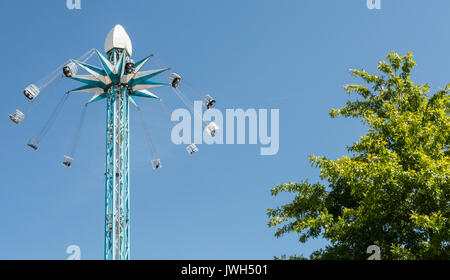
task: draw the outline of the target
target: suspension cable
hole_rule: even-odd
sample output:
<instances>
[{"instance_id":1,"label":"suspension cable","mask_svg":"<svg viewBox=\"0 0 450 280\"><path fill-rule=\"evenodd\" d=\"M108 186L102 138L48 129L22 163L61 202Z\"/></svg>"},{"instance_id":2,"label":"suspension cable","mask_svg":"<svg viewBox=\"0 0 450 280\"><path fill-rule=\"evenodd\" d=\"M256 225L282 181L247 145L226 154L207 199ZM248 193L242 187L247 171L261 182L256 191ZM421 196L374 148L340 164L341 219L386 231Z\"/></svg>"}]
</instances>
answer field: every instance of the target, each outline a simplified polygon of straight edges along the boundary
<instances>
[{"instance_id":1,"label":"suspension cable","mask_svg":"<svg viewBox=\"0 0 450 280\"><path fill-rule=\"evenodd\" d=\"M62 80L63 79L57 79L56 82L50 84L46 89L41 91L41 92L37 97L32 100L28 101L26 106L23 112L26 114L27 113L31 112L34 108L35 107L49 96L50 93L54 91L55 88L59 85Z\"/></svg>"},{"instance_id":2,"label":"suspension cable","mask_svg":"<svg viewBox=\"0 0 450 280\"><path fill-rule=\"evenodd\" d=\"M88 61L95 53L95 48L93 48L91 49L76 59L83 62L84 62Z\"/></svg>"},{"instance_id":3,"label":"suspension cable","mask_svg":"<svg viewBox=\"0 0 450 280\"><path fill-rule=\"evenodd\" d=\"M172 86L172 88L176 94L186 107L192 112L194 111L194 109L193 102L177 88L173 88Z\"/></svg>"},{"instance_id":4,"label":"suspension cable","mask_svg":"<svg viewBox=\"0 0 450 280\"><path fill-rule=\"evenodd\" d=\"M62 97L61 99L47 121L42 129L38 135L39 136L35 139L39 141L39 142L43 139L50 129L57 117L61 111L63 107L69 96L69 93L71 92L66 92Z\"/></svg>"},{"instance_id":5,"label":"suspension cable","mask_svg":"<svg viewBox=\"0 0 450 280\"><path fill-rule=\"evenodd\" d=\"M60 76L62 77L62 75L60 75L62 68L72 61L73 60L68 60L44 77L35 83L38 87L38 88L42 89L46 87L52 83ZM83 54L76 59L85 62L92 57L95 53L95 49L93 48Z\"/></svg>"},{"instance_id":6,"label":"suspension cable","mask_svg":"<svg viewBox=\"0 0 450 280\"><path fill-rule=\"evenodd\" d=\"M195 115L193 103L194 105L194 103L181 89L177 88L171 87L173 89L177 96L190 111ZM179 86L183 86L183 84L186 84L186 87L190 89L194 94L193 94L195 99L196 94L200 96L201 92L196 86L183 78L183 83ZM164 64L165 65L160 57L156 55L154 55L155 60L155 64L160 68L165 68ZM173 67L172 70L176 71Z\"/></svg>"},{"instance_id":7,"label":"suspension cable","mask_svg":"<svg viewBox=\"0 0 450 280\"><path fill-rule=\"evenodd\" d=\"M197 93L200 95L202 91L195 85L189 81L187 80L185 80L184 83L187 87L191 89L192 92Z\"/></svg>"},{"instance_id":8,"label":"suspension cable","mask_svg":"<svg viewBox=\"0 0 450 280\"><path fill-rule=\"evenodd\" d=\"M166 64L155 54L154 53L153 57L156 65L160 68L167 68L163 66Z\"/></svg>"},{"instance_id":9,"label":"suspension cable","mask_svg":"<svg viewBox=\"0 0 450 280\"><path fill-rule=\"evenodd\" d=\"M171 111L170 109L163 100L164 99L159 98L159 100L164 110L169 116L169 120L172 121L171 118Z\"/></svg>"},{"instance_id":10,"label":"suspension cable","mask_svg":"<svg viewBox=\"0 0 450 280\"><path fill-rule=\"evenodd\" d=\"M73 157L76 151L76 149L78 146L79 141L83 124L84 124L86 114L88 106L88 104L85 104L83 108L83 109L80 120L79 122L74 136L72 145L69 156Z\"/></svg>"},{"instance_id":11,"label":"suspension cable","mask_svg":"<svg viewBox=\"0 0 450 280\"><path fill-rule=\"evenodd\" d=\"M153 157L157 158L157 154L156 149L151 138L148 127L145 121L145 119L140 108L141 107L137 107L137 110L143 127L146 135L147 140L149 144L152 154Z\"/></svg>"},{"instance_id":12,"label":"suspension cable","mask_svg":"<svg viewBox=\"0 0 450 280\"><path fill-rule=\"evenodd\" d=\"M164 99L159 98L159 102L160 101L162 106L164 110L165 111L166 111L169 116L169 120L174 123L176 122L171 120L171 116L172 112L168 106L163 100ZM194 113L194 110L190 108L189 108L192 113Z\"/></svg>"},{"instance_id":13,"label":"suspension cable","mask_svg":"<svg viewBox=\"0 0 450 280\"><path fill-rule=\"evenodd\" d=\"M159 100L161 103L164 109L167 113L169 116L169 120L174 123L176 122L171 120L171 110L169 108L161 98L159 98ZM197 146L194 144L192 143L188 145L187 149L191 149L187 151L191 154L191 155L197 152L198 150Z\"/></svg>"},{"instance_id":14,"label":"suspension cable","mask_svg":"<svg viewBox=\"0 0 450 280\"><path fill-rule=\"evenodd\" d=\"M67 61L65 62L47 75L36 82L35 83L38 88L42 90L42 89L46 87L52 83L60 76L59 74L62 68L63 67L69 62Z\"/></svg>"}]
</instances>

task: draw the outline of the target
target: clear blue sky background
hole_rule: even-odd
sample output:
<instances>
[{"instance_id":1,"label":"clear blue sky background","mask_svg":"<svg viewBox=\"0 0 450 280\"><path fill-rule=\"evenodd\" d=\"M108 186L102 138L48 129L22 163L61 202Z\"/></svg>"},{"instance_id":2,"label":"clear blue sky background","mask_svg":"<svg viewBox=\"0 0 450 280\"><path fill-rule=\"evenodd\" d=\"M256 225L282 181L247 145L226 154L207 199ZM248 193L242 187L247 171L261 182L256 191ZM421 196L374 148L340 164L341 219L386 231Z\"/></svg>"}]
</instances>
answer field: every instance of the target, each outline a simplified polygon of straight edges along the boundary
<instances>
[{"instance_id":1,"label":"clear blue sky background","mask_svg":"<svg viewBox=\"0 0 450 280\"><path fill-rule=\"evenodd\" d=\"M135 110L131 113L131 253L133 259L269 259L282 254L309 254L327 243L320 239L301 245L294 234L277 240L273 235L274 230L267 227L266 209L290 201L291 196L271 197L270 189L279 183L309 178L313 182L318 180L318 171L310 166L307 155L320 155L335 158L346 154L345 146L354 143L365 130L357 120L329 119L329 109L343 106L348 98L342 89L343 84L356 81L348 74L348 68L363 68L375 72L376 63L392 50L402 53L412 50L419 65L413 76L416 81L430 84L435 91L450 81L450 22L448 18L450 2L445 0L382 0L382 10L367 10L365 0L219 1L204 0L180 1L118 1L82 0L82 10L67 10L65 0L21 1L0 1L0 22L2 29L0 49L3 54L1 76L3 100L0 104L1 150L0 212L2 216L0 235L0 259L65 259L67 245L80 245L83 259L102 259L104 243L104 204L105 102L94 103L88 110L89 123L85 126L73 167L67 170L60 163L63 155L68 152L83 103L90 97L85 94L73 95L37 152L25 147L28 139L36 135L64 91L78 85L71 81L64 81L29 113L23 123L18 126L9 121L8 114L17 108L24 108L28 102L21 92L26 85L41 78L69 58L74 58L93 47L103 50L105 35L116 24L123 24L133 41L136 60L154 52L169 66L176 68L188 80L218 99L218 108L280 108L280 152L275 156L260 156L258 145L201 145L199 153L190 158L182 146L175 146L170 140L171 125L159 102L140 99L164 168L155 172L150 165L151 155ZM169 89L154 90L174 107L182 106ZM91 63L99 65L94 58Z\"/></svg>"}]
</instances>

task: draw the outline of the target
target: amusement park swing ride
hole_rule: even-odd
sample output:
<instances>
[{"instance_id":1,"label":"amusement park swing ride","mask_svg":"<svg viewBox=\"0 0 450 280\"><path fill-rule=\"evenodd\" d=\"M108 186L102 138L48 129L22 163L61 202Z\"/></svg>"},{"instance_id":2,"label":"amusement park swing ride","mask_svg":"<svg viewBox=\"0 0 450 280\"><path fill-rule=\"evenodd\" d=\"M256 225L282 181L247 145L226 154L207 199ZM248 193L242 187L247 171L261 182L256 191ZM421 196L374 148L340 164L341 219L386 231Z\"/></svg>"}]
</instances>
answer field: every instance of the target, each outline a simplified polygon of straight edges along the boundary
<instances>
[{"instance_id":1,"label":"amusement park swing ride","mask_svg":"<svg viewBox=\"0 0 450 280\"><path fill-rule=\"evenodd\" d=\"M124 28L120 25L116 25L108 34L105 41L105 52L107 57L103 56L98 50L92 49L76 59L70 59L42 79L27 86L23 92L31 104L43 93L51 91L51 86L65 78L81 82L82 86L64 93L47 121L36 138L31 138L27 145L34 150L38 150L41 142L57 118L69 96L75 93L89 93L94 95L83 107L81 117L78 124L70 153L64 156L62 163L64 167L71 167L74 160L74 155L89 104L105 99L107 116L106 121L106 161L105 184L106 191L105 200L105 241L104 259L109 260L125 260L130 259L130 234L129 230L130 216L129 191L130 191L129 157L129 122L130 104L136 107L148 141L154 157L152 161L153 169L162 168L161 159L156 157L156 153L145 119L135 97L140 97L159 100L166 111L170 114L170 110L160 97L149 91L157 88L166 86L170 87L187 108L192 111L192 102L181 89L183 78L179 73L171 73L167 82L152 81L154 77L172 69L167 67L153 70L141 71L144 65L155 56L150 55L136 63L132 58L133 47L130 39ZM25 118L28 111L16 109L9 117L16 124L20 124ZM207 110L215 106L216 101L211 95L206 94L201 101ZM205 123L206 130L213 137L219 128L214 122ZM190 156L196 153L200 149L192 142L185 148ZM100 59L100 68L86 63L94 54ZM84 70L87 74L79 75L80 70Z\"/></svg>"}]
</instances>

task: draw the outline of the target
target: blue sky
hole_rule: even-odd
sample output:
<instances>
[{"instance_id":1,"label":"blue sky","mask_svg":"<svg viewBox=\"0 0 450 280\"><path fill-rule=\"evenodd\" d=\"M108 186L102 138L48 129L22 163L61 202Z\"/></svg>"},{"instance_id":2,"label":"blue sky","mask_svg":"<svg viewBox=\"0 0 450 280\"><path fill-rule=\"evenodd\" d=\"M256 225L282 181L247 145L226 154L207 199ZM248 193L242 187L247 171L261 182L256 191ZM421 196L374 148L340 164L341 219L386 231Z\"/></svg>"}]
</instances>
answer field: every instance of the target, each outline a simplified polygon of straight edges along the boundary
<instances>
[{"instance_id":1,"label":"blue sky","mask_svg":"<svg viewBox=\"0 0 450 280\"><path fill-rule=\"evenodd\" d=\"M3 58L1 74L3 100L0 104L1 150L0 211L2 215L0 238L0 259L66 259L66 247L73 244L80 246L83 259L103 259L105 128L105 102L98 102L90 106L73 167L68 170L59 164L64 154L68 152L82 106L90 96L85 94L71 96L59 117L37 152L26 147L27 139L36 136L63 92L78 85L66 79L36 105L18 127L7 117L15 108L25 108L28 102L22 93L24 86L40 79L69 58L75 58L91 48L103 49L105 36L115 24L123 24L132 39L136 60L154 52L167 65L174 68L204 92L210 92L218 101L218 109L280 108L280 150L276 156L259 156L259 145L201 145L199 153L190 158L182 146L175 146L170 140L171 123L159 102L139 99L164 168L155 172L150 166L151 154L135 109L131 115L131 255L133 259L269 259L282 254L309 254L327 243L320 238L301 245L294 234L276 240L267 224L266 209L290 201L290 196L271 197L270 189L279 183L307 179L317 182L319 171L310 166L307 155L320 155L335 158L346 154L345 147L356 141L365 130L357 120L329 119L329 109L343 106L348 98L341 86L355 81L348 72L349 67L375 71L377 62L393 49L402 54L412 50L419 65L412 77L418 82L427 83L435 90L449 83L450 59L450 23L448 19L449 2L444 0L382 0L382 10L368 10L364 0L218 1L205 0L181 1L118 1L82 0L82 10L67 10L65 0L37 1L0 1L0 21L3 31L0 47ZM157 93L174 108L183 106L169 89L157 89ZM153 62L146 69L157 68ZM100 65L94 58L92 64Z\"/></svg>"}]
</instances>

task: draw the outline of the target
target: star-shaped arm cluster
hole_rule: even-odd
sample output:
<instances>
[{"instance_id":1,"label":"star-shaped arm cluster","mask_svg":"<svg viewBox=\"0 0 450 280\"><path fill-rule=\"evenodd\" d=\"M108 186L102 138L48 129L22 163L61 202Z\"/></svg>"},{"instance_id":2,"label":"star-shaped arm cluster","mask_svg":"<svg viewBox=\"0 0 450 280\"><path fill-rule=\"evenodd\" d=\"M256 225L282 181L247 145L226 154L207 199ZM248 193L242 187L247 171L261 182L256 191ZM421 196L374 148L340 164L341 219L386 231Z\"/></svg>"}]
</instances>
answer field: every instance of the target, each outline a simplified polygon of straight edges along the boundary
<instances>
[{"instance_id":1,"label":"star-shaped arm cluster","mask_svg":"<svg viewBox=\"0 0 450 280\"><path fill-rule=\"evenodd\" d=\"M111 86L118 85L126 86L129 91L129 97L131 102L136 106L135 96L151 98L159 98L159 97L147 90L169 85L167 83L163 83L152 81L151 79L159 74L171 69L167 68L139 72L145 64L149 61L152 56L151 55L136 63L134 71L128 74L125 70L126 61L125 56L125 52L123 52L117 64L115 66L97 50L95 50L100 60L102 68L90 65L83 62L74 60L77 65L87 71L91 75L73 75L69 78L84 83L85 85L70 91L73 92L91 93L95 95L87 102L90 103L106 98L107 91Z\"/></svg>"}]
</instances>

